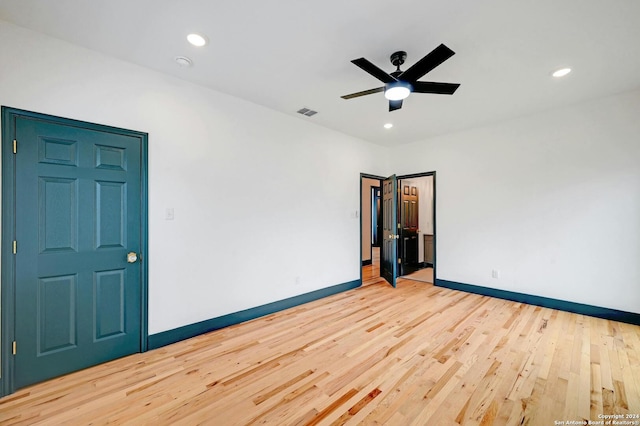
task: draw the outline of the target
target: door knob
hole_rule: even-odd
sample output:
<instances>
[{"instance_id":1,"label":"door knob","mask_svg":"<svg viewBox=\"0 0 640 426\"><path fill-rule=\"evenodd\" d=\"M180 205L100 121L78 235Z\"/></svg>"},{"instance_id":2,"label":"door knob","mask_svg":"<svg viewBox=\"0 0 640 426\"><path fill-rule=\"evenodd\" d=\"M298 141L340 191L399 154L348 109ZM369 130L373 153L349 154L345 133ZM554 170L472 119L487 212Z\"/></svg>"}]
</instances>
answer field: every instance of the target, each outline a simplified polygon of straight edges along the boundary
<instances>
[{"instance_id":1,"label":"door knob","mask_svg":"<svg viewBox=\"0 0 640 426\"><path fill-rule=\"evenodd\" d=\"M134 263L138 260L138 256L137 253L133 252L129 252L127 255L127 262L130 263Z\"/></svg>"}]
</instances>

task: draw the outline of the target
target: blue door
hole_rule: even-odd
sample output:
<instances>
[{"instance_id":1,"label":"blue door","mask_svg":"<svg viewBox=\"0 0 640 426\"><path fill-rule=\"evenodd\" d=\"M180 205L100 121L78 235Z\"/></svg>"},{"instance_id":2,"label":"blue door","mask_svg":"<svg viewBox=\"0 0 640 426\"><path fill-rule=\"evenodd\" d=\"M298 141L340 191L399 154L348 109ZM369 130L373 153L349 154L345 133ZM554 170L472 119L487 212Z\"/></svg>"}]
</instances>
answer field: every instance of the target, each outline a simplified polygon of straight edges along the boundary
<instances>
[{"instance_id":1,"label":"blue door","mask_svg":"<svg viewBox=\"0 0 640 426\"><path fill-rule=\"evenodd\" d=\"M107 127L68 121L16 115L14 120L17 149L15 156L15 329L14 389L136 352L141 351L142 298L141 241L142 236L141 215L143 199L141 180L141 138Z\"/></svg>"}]
</instances>

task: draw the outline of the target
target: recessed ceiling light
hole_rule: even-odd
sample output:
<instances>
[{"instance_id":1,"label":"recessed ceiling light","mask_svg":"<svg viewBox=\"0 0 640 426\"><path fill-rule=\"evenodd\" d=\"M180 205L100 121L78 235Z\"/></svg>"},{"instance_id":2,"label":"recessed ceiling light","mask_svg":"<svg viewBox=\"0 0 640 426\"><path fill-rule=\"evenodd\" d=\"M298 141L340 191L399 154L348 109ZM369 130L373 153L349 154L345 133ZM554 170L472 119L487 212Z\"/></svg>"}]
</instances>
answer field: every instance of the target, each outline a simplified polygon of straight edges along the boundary
<instances>
[{"instance_id":1,"label":"recessed ceiling light","mask_svg":"<svg viewBox=\"0 0 640 426\"><path fill-rule=\"evenodd\" d=\"M193 63L193 62L190 58L182 56L179 56L175 57L175 59L176 63L181 67L191 67Z\"/></svg>"},{"instance_id":2,"label":"recessed ceiling light","mask_svg":"<svg viewBox=\"0 0 640 426\"><path fill-rule=\"evenodd\" d=\"M386 129L391 129L393 126L393 124L391 123L387 123L382 126Z\"/></svg>"},{"instance_id":3,"label":"recessed ceiling light","mask_svg":"<svg viewBox=\"0 0 640 426\"><path fill-rule=\"evenodd\" d=\"M571 72L571 68L567 68L562 68L557 70L552 73L552 76L557 78L565 76Z\"/></svg>"},{"instance_id":4,"label":"recessed ceiling light","mask_svg":"<svg viewBox=\"0 0 640 426\"><path fill-rule=\"evenodd\" d=\"M192 33L187 36L187 40L193 45L199 47L205 46L206 45L208 41L206 37L200 34L194 33Z\"/></svg>"}]
</instances>

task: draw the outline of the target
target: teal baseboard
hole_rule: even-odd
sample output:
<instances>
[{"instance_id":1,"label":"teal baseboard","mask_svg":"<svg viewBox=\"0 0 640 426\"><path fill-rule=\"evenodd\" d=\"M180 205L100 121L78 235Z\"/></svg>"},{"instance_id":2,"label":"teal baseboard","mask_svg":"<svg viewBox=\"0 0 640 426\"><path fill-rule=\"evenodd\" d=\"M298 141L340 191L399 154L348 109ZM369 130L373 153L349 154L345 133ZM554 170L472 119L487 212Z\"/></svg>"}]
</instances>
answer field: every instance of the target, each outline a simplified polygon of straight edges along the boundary
<instances>
[{"instance_id":1,"label":"teal baseboard","mask_svg":"<svg viewBox=\"0 0 640 426\"><path fill-rule=\"evenodd\" d=\"M544 297L473 285L438 279L436 279L435 285L451 289L518 302L560 310L580 314L611 320L637 325L640 325L640 314L578 303Z\"/></svg>"},{"instance_id":2,"label":"teal baseboard","mask_svg":"<svg viewBox=\"0 0 640 426\"><path fill-rule=\"evenodd\" d=\"M271 314L286 309L316 300L358 287L362 284L360 280L352 281L307 293L245 310L206 320L148 336L148 351L212 331Z\"/></svg>"}]
</instances>

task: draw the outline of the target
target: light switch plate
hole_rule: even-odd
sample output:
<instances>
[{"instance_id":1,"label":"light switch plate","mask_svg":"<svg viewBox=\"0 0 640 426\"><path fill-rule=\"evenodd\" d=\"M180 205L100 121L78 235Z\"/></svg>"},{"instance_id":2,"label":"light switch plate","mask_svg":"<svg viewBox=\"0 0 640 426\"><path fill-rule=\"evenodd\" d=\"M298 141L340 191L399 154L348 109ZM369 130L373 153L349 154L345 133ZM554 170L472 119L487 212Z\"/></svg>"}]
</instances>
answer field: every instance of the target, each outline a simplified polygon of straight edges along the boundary
<instances>
[{"instance_id":1,"label":"light switch plate","mask_svg":"<svg viewBox=\"0 0 640 426\"><path fill-rule=\"evenodd\" d=\"M165 220L174 220L174 208L166 208L165 213Z\"/></svg>"}]
</instances>

